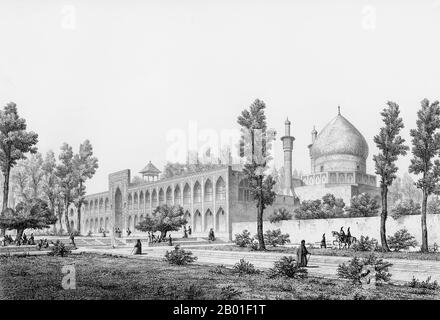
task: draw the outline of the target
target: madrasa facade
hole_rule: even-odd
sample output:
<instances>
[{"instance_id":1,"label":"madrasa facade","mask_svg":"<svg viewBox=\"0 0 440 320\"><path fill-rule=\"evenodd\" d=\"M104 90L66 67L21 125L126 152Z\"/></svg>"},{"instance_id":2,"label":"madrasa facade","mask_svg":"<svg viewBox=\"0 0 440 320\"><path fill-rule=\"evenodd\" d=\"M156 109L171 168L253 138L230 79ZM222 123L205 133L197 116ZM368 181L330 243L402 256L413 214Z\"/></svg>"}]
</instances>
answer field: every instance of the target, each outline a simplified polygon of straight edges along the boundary
<instances>
[{"instance_id":1,"label":"madrasa facade","mask_svg":"<svg viewBox=\"0 0 440 320\"><path fill-rule=\"evenodd\" d=\"M247 179L240 167L226 165L210 170L163 179L159 179L160 172L150 161L145 168L139 172L143 175L143 182L131 183L131 170L124 170L109 174L107 191L86 196L82 209L80 228L75 207L69 209L70 224L73 230L80 229L82 234L97 234L104 229L110 233L119 228L125 236L127 230L141 234L134 227L145 217L152 214L156 207L165 204L183 206L184 216L192 230L192 237L206 237L211 228L215 231L216 237L226 240L233 240L232 227L234 223L256 221L256 205L252 198ZM329 192L349 204L352 197L363 192L370 193L374 198L381 194L376 185L376 176L366 174L366 162L368 155L368 144L360 132L344 117L339 113L319 134L314 128L312 135L312 142L309 146L311 165L311 173L300 178L292 178L292 154L294 138L290 133L290 121L286 119L284 135L281 139L284 152L284 189L277 195L273 205L265 209L265 219L275 210L284 208L291 212L304 200L317 200Z\"/></svg>"}]
</instances>

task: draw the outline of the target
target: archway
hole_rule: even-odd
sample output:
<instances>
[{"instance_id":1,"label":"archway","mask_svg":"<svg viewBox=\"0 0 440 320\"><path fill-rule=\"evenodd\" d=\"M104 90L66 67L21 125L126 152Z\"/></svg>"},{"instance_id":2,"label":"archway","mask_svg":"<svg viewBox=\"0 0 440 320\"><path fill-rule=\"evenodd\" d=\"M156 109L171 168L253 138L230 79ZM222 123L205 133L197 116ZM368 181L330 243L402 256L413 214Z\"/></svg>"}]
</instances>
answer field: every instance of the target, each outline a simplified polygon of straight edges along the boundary
<instances>
[{"instance_id":1,"label":"archway","mask_svg":"<svg viewBox=\"0 0 440 320\"><path fill-rule=\"evenodd\" d=\"M227 231L226 224L226 216L224 210L221 208L219 208L218 212L217 210L216 221L216 231L219 232L225 232Z\"/></svg>"},{"instance_id":2,"label":"archway","mask_svg":"<svg viewBox=\"0 0 440 320\"><path fill-rule=\"evenodd\" d=\"M122 213L123 208L122 201L122 194L119 188L117 188L115 195L115 207L114 205L115 211L115 216L114 220L115 222L114 228L122 230L123 226Z\"/></svg>"},{"instance_id":3,"label":"archway","mask_svg":"<svg viewBox=\"0 0 440 320\"><path fill-rule=\"evenodd\" d=\"M197 209L194 215L194 232L202 232L202 218L201 214Z\"/></svg>"},{"instance_id":4,"label":"archway","mask_svg":"<svg viewBox=\"0 0 440 320\"><path fill-rule=\"evenodd\" d=\"M205 214L205 229L204 227L205 232L207 232L212 228L214 227L213 223L214 225L213 215L211 211L211 210L208 209Z\"/></svg>"}]
</instances>

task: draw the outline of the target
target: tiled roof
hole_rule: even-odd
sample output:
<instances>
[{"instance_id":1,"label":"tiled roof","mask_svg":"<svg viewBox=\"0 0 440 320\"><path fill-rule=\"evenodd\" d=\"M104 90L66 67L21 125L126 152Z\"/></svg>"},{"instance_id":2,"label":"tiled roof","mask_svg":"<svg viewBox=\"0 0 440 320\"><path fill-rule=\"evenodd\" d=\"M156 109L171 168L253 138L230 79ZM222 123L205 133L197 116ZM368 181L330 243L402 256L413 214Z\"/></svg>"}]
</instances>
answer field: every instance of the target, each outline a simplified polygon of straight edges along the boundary
<instances>
[{"instance_id":1,"label":"tiled roof","mask_svg":"<svg viewBox=\"0 0 440 320\"><path fill-rule=\"evenodd\" d=\"M144 169L140 171L141 174L148 175L157 175L162 172L154 166L151 162L150 160L149 162L145 167Z\"/></svg>"}]
</instances>

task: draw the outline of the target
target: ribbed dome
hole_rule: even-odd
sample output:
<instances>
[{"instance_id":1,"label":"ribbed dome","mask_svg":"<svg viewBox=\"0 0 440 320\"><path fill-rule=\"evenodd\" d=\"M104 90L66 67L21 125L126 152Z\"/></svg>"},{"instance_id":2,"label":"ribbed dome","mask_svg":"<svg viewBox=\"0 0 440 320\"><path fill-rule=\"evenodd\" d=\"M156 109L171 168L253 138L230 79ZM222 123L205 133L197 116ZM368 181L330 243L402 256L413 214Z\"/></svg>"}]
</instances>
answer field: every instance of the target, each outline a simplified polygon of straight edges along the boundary
<instances>
[{"instance_id":1,"label":"ribbed dome","mask_svg":"<svg viewBox=\"0 0 440 320\"><path fill-rule=\"evenodd\" d=\"M328 155L332 155L345 154L352 155L367 159L369 151L367 142L361 133L345 118L342 115L338 114L318 135L311 148L311 155L313 159Z\"/></svg>"}]
</instances>

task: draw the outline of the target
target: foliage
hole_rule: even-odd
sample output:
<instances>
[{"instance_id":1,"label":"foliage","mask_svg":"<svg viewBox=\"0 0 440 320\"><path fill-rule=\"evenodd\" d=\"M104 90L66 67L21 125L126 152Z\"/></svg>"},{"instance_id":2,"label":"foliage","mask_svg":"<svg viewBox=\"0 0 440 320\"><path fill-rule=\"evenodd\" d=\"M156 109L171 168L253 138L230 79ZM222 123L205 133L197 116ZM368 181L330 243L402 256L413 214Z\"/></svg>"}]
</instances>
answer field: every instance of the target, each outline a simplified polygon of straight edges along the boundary
<instances>
[{"instance_id":1,"label":"foliage","mask_svg":"<svg viewBox=\"0 0 440 320\"><path fill-rule=\"evenodd\" d=\"M429 275L425 281L421 281L416 278L413 275L412 281L407 285L412 288L419 288L423 289L436 290L440 288L440 287L437 281L432 282L431 279L431 275L430 277Z\"/></svg>"},{"instance_id":2,"label":"foliage","mask_svg":"<svg viewBox=\"0 0 440 320\"><path fill-rule=\"evenodd\" d=\"M70 249L63 243L59 240L57 240L49 253L49 255L54 256L66 257L67 256L71 253L71 249Z\"/></svg>"},{"instance_id":3,"label":"foliage","mask_svg":"<svg viewBox=\"0 0 440 320\"><path fill-rule=\"evenodd\" d=\"M331 194L327 194L322 197L322 200L306 200L301 203L299 207L294 210L296 220L297 219L323 219L343 217L345 204L342 198L337 198Z\"/></svg>"},{"instance_id":4,"label":"foliage","mask_svg":"<svg viewBox=\"0 0 440 320\"><path fill-rule=\"evenodd\" d=\"M430 214L440 214L440 198L437 196L431 198L427 204L427 213Z\"/></svg>"},{"instance_id":5,"label":"foliage","mask_svg":"<svg viewBox=\"0 0 440 320\"><path fill-rule=\"evenodd\" d=\"M388 236L388 243L390 248L397 252L401 250L406 250L417 245L417 241L415 239L407 230L408 229L402 229L398 231L392 236Z\"/></svg>"},{"instance_id":6,"label":"foliage","mask_svg":"<svg viewBox=\"0 0 440 320\"><path fill-rule=\"evenodd\" d=\"M421 210L421 208L420 204L416 203L411 199L407 200L405 200L398 203L397 204L391 211L391 215L394 219L398 219L401 217L409 215L417 215L421 214L420 208Z\"/></svg>"},{"instance_id":7,"label":"foliage","mask_svg":"<svg viewBox=\"0 0 440 320\"><path fill-rule=\"evenodd\" d=\"M152 215L147 215L135 228L141 231L161 232L161 240L165 238L167 232L180 230L181 227L187 223L187 221L184 217L184 212L182 206L169 206L165 204L157 207L153 212Z\"/></svg>"},{"instance_id":8,"label":"foliage","mask_svg":"<svg viewBox=\"0 0 440 320\"><path fill-rule=\"evenodd\" d=\"M290 213L289 213L287 209L283 208L279 208L278 210L274 210L274 211L269 217L270 224L271 223L275 223L279 222L283 220L291 220L293 215Z\"/></svg>"},{"instance_id":9,"label":"foliage","mask_svg":"<svg viewBox=\"0 0 440 320\"><path fill-rule=\"evenodd\" d=\"M418 118L416 122L417 128L410 131L413 146L412 151L413 157L409 169L409 173L422 176L416 183L417 188L421 189L423 193L422 210L421 218L422 226L422 241L421 252L428 252L428 235L426 223L426 203L428 196L435 192L440 179L440 161L436 157L440 151L440 110L439 101L430 103L428 99L424 99L421 103L421 108L417 113Z\"/></svg>"},{"instance_id":10,"label":"foliage","mask_svg":"<svg viewBox=\"0 0 440 320\"><path fill-rule=\"evenodd\" d=\"M234 265L234 271L240 275L240 276L244 274L255 274L259 272L260 271L256 269L253 264L247 261L243 258L239 260L239 262Z\"/></svg>"},{"instance_id":11,"label":"foliage","mask_svg":"<svg viewBox=\"0 0 440 320\"><path fill-rule=\"evenodd\" d=\"M171 162L167 162L162 170L161 179L165 179L184 175L189 174L205 171L222 167L224 165L213 163L203 163L199 162L198 158L193 161L189 161L186 163Z\"/></svg>"},{"instance_id":12,"label":"foliage","mask_svg":"<svg viewBox=\"0 0 440 320\"><path fill-rule=\"evenodd\" d=\"M247 230L242 230L244 231L240 234L236 234L235 236L235 240L234 241L237 246L241 247L245 247L251 244L253 239L252 240L251 233Z\"/></svg>"},{"instance_id":13,"label":"foliage","mask_svg":"<svg viewBox=\"0 0 440 320\"><path fill-rule=\"evenodd\" d=\"M223 287L222 286L220 293L219 300L233 300L241 296L242 294L242 292L230 285L228 285Z\"/></svg>"},{"instance_id":14,"label":"foliage","mask_svg":"<svg viewBox=\"0 0 440 320\"><path fill-rule=\"evenodd\" d=\"M271 143L275 135L275 131L267 128L266 117L264 111L266 106L263 101L256 99L248 109L243 110L237 121L242 130L242 144L245 148L244 154L246 161L244 165L243 171L249 182L250 190L253 200L255 200L257 209L257 235L259 243L259 249L264 251L265 247L263 232L263 214L266 207L272 205L276 196L274 189L275 181L271 175L266 175L267 166L268 162L272 159L270 155Z\"/></svg>"},{"instance_id":15,"label":"foliage","mask_svg":"<svg viewBox=\"0 0 440 320\"><path fill-rule=\"evenodd\" d=\"M194 283L193 283L183 289L183 298L187 300L198 300L202 298L205 294L204 290L198 285Z\"/></svg>"},{"instance_id":16,"label":"foliage","mask_svg":"<svg viewBox=\"0 0 440 320\"><path fill-rule=\"evenodd\" d=\"M178 265L185 265L191 263L192 263L197 260L197 257L193 256L192 252L183 250L179 245L176 245L173 251L166 251L164 260L165 259L169 264Z\"/></svg>"},{"instance_id":17,"label":"foliage","mask_svg":"<svg viewBox=\"0 0 440 320\"><path fill-rule=\"evenodd\" d=\"M57 220L54 214L49 209L46 201L39 199L30 199L26 201L18 203L15 210L9 208L5 210L0 218L0 227L6 229L13 230L17 230L17 235L21 236L22 232L26 229L30 228L35 229L40 229L47 228Z\"/></svg>"},{"instance_id":18,"label":"foliage","mask_svg":"<svg viewBox=\"0 0 440 320\"><path fill-rule=\"evenodd\" d=\"M372 238L371 239L367 236L365 237L362 235L358 241L352 245L352 249L355 251L372 251L376 248L377 244L377 240Z\"/></svg>"},{"instance_id":19,"label":"foliage","mask_svg":"<svg viewBox=\"0 0 440 320\"><path fill-rule=\"evenodd\" d=\"M380 206L376 200L372 199L368 193L362 193L352 197L351 200L350 207L345 209L349 217L366 217L377 216Z\"/></svg>"},{"instance_id":20,"label":"foliage","mask_svg":"<svg viewBox=\"0 0 440 320\"><path fill-rule=\"evenodd\" d=\"M216 265L212 270L211 268L210 272L216 274L221 274L221 275L225 274L227 269L226 268L224 265Z\"/></svg>"},{"instance_id":21,"label":"foliage","mask_svg":"<svg viewBox=\"0 0 440 320\"><path fill-rule=\"evenodd\" d=\"M275 229L277 230L267 230L264 235L264 241L268 244L274 247L278 245L283 245L287 243L290 243L289 236L290 238L289 234L282 234L280 229Z\"/></svg>"},{"instance_id":22,"label":"foliage","mask_svg":"<svg viewBox=\"0 0 440 320\"><path fill-rule=\"evenodd\" d=\"M397 177L393 183L389 188L388 198L390 202L390 205L394 205L399 202L403 200L412 200L416 203L421 203L422 199L422 195L421 190L416 187L414 181L410 175L406 171L402 177Z\"/></svg>"},{"instance_id":23,"label":"foliage","mask_svg":"<svg viewBox=\"0 0 440 320\"><path fill-rule=\"evenodd\" d=\"M24 201L28 200L32 198L42 198L42 187L43 177L44 173L42 169L43 163L43 159L41 154L37 152L29 157L21 160L17 162L17 164L11 174L11 178L13 183L14 188L15 198L20 201Z\"/></svg>"},{"instance_id":24,"label":"foliage","mask_svg":"<svg viewBox=\"0 0 440 320\"><path fill-rule=\"evenodd\" d=\"M391 275L388 271L391 264L387 262L382 259L377 258L373 253L369 256L361 260L357 257L353 257L348 264L343 263L339 265L337 270L337 274L339 278L351 280L355 284L362 284L364 277L368 284L372 276L376 282L387 282L391 279Z\"/></svg>"},{"instance_id":25,"label":"foliage","mask_svg":"<svg viewBox=\"0 0 440 320\"><path fill-rule=\"evenodd\" d=\"M284 256L279 260L275 262L273 267L269 271L269 278L282 277L294 278L299 279L305 279L308 275L307 269L302 267L298 267L295 260L293 256Z\"/></svg>"}]
</instances>

